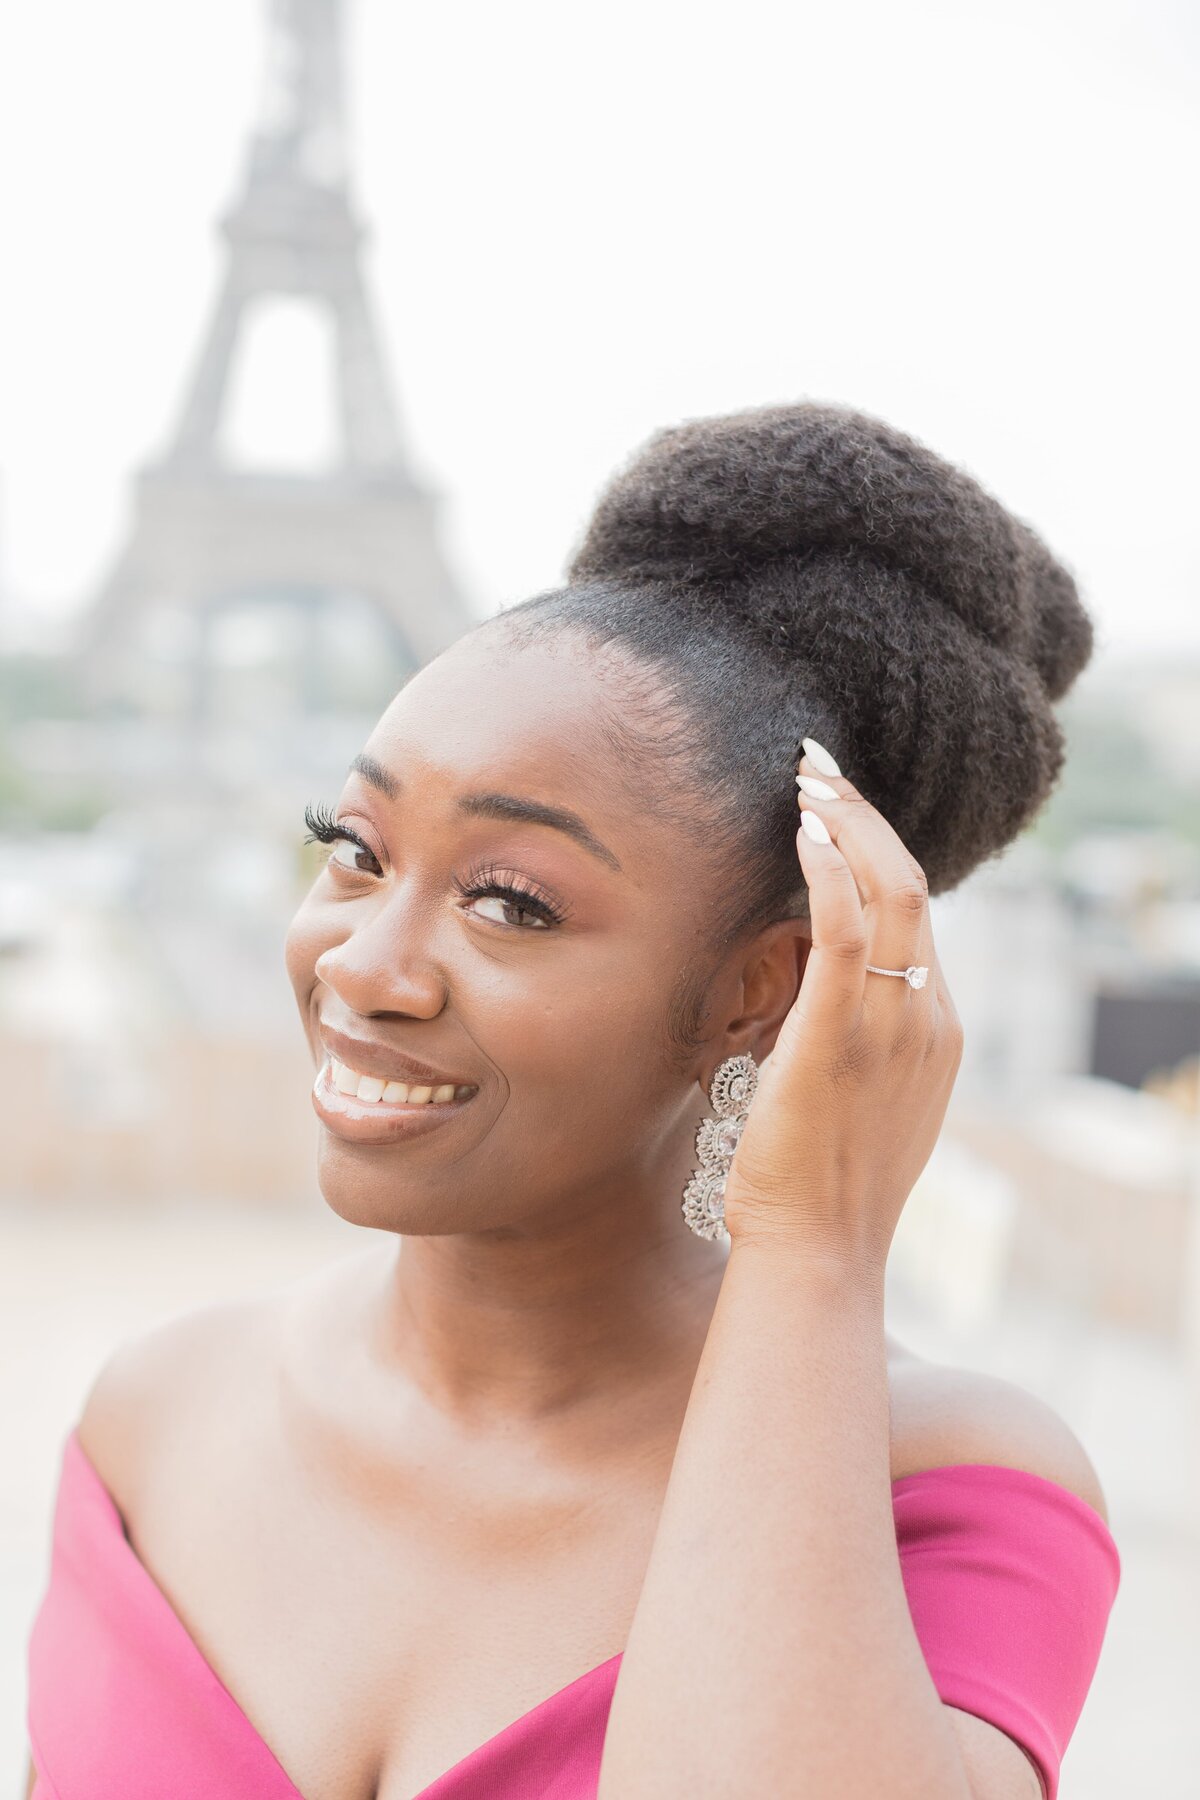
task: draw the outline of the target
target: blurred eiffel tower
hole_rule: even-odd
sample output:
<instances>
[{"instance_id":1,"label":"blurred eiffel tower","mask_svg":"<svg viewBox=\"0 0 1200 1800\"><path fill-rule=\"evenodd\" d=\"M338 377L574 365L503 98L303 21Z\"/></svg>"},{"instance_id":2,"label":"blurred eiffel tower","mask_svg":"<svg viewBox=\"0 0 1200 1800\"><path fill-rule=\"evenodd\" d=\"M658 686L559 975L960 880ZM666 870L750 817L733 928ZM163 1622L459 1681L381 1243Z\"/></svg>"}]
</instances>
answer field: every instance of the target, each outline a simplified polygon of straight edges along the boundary
<instances>
[{"instance_id":1,"label":"blurred eiffel tower","mask_svg":"<svg viewBox=\"0 0 1200 1800\"><path fill-rule=\"evenodd\" d=\"M251 142L243 194L220 225L228 251L222 284L172 441L163 456L138 474L129 537L97 597L82 617L77 647L87 700L101 714L154 718L205 733L226 723L284 725L338 709L375 717L404 679L475 623L444 559L438 541L435 498L415 477L402 443L384 357L359 265L364 229L355 213L347 174L342 72L342 0L270 0L266 100ZM248 322L262 301L282 295L318 310L332 328L338 456L315 471L245 467L231 460L221 440L236 352L245 356Z\"/></svg>"}]
</instances>

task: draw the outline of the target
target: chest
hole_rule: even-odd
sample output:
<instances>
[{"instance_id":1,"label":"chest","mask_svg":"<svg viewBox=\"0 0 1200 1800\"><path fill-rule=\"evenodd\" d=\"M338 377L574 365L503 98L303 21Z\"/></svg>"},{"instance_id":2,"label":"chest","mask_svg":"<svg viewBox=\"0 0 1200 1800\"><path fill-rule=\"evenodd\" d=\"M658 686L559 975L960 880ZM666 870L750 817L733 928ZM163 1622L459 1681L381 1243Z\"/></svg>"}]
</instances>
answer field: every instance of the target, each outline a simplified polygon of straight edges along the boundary
<instances>
[{"instance_id":1,"label":"chest","mask_svg":"<svg viewBox=\"0 0 1200 1800\"><path fill-rule=\"evenodd\" d=\"M357 1477L280 1448L264 1416L159 1449L126 1522L133 1548L196 1645L305 1800L417 1800L430 1785L535 1708L624 1649L642 1586L672 1462L675 1428L648 1435L632 1458L576 1457L568 1471L556 1458L479 1446L453 1456L427 1446L381 1480ZM913 1465L917 1385L902 1369L891 1371L893 1480Z\"/></svg>"},{"instance_id":2,"label":"chest","mask_svg":"<svg viewBox=\"0 0 1200 1800\"><path fill-rule=\"evenodd\" d=\"M625 1479L598 1492L549 1474L520 1493L502 1470L472 1472L427 1470L411 1489L348 1503L328 1487L264 1469L230 1484L163 1459L128 1525L133 1546L199 1649L306 1800L412 1800L469 1754L624 1647L646 1567L665 1484L659 1475Z\"/></svg>"}]
</instances>

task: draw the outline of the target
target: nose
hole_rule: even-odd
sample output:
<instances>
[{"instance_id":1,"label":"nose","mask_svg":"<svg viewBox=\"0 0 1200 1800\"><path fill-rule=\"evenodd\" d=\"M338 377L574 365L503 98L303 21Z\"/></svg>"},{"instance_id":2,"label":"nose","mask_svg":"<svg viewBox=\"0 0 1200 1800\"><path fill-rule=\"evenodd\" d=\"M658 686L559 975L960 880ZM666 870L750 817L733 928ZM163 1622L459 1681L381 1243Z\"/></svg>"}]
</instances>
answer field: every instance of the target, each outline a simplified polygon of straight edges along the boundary
<instances>
[{"instance_id":1,"label":"nose","mask_svg":"<svg viewBox=\"0 0 1200 1800\"><path fill-rule=\"evenodd\" d=\"M434 1018L445 1005L445 982L435 962L422 949L419 933L410 925L401 927L393 910L383 907L348 933L342 941L325 949L315 960L316 977L329 987L350 1012L365 1015L396 1012L415 1017Z\"/></svg>"}]
</instances>

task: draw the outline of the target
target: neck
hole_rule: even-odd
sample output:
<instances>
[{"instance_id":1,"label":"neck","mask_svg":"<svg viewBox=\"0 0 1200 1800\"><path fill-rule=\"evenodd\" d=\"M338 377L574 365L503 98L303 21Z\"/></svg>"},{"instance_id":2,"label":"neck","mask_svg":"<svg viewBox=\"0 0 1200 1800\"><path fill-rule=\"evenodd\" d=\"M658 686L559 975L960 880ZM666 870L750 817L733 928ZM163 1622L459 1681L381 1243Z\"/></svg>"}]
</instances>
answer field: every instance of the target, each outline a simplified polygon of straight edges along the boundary
<instances>
[{"instance_id":1,"label":"neck","mask_svg":"<svg viewBox=\"0 0 1200 1800\"><path fill-rule=\"evenodd\" d=\"M620 1388L693 1375L726 1262L726 1245L697 1239L683 1224L677 1203L624 1208L619 1216L597 1207L538 1231L404 1238L389 1251L371 1331L373 1360L406 1376L438 1410L468 1421L474 1416L534 1421L612 1396Z\"/></svg>"}]
</instances>

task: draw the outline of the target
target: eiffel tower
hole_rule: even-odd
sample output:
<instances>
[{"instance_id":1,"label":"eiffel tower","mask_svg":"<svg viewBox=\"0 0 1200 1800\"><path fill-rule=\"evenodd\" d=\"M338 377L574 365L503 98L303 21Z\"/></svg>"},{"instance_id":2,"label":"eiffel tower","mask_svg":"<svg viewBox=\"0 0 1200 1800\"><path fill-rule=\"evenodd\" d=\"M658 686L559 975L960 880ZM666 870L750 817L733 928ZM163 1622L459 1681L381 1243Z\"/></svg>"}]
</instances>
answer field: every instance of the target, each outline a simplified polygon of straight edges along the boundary
<instances>
[{"instance_id":1,"label":"eiffel tower","mask_svg":"<svg viewBox=\"0 0 1200 1800\"><path fill-rule=\"evenodd\" d=\"M270 0L266 100L250 148L243 194L220 224L227 249L223 281L179 419L167 451L136 478L132 524L124 548L83 621L77 643L87 698L100 714L155 718L206 732L228 721L284 724L339 708L375 716L402 681L475 623L439 548L435 497L416 479L406 453L359 259L364 230L354 208L347 174L342 83L342 0ZM332 327L339 456L319 472L238 466L221 442L235 353L259 302L284 295L319 310Z\"/></svg>"}]
</instances>

